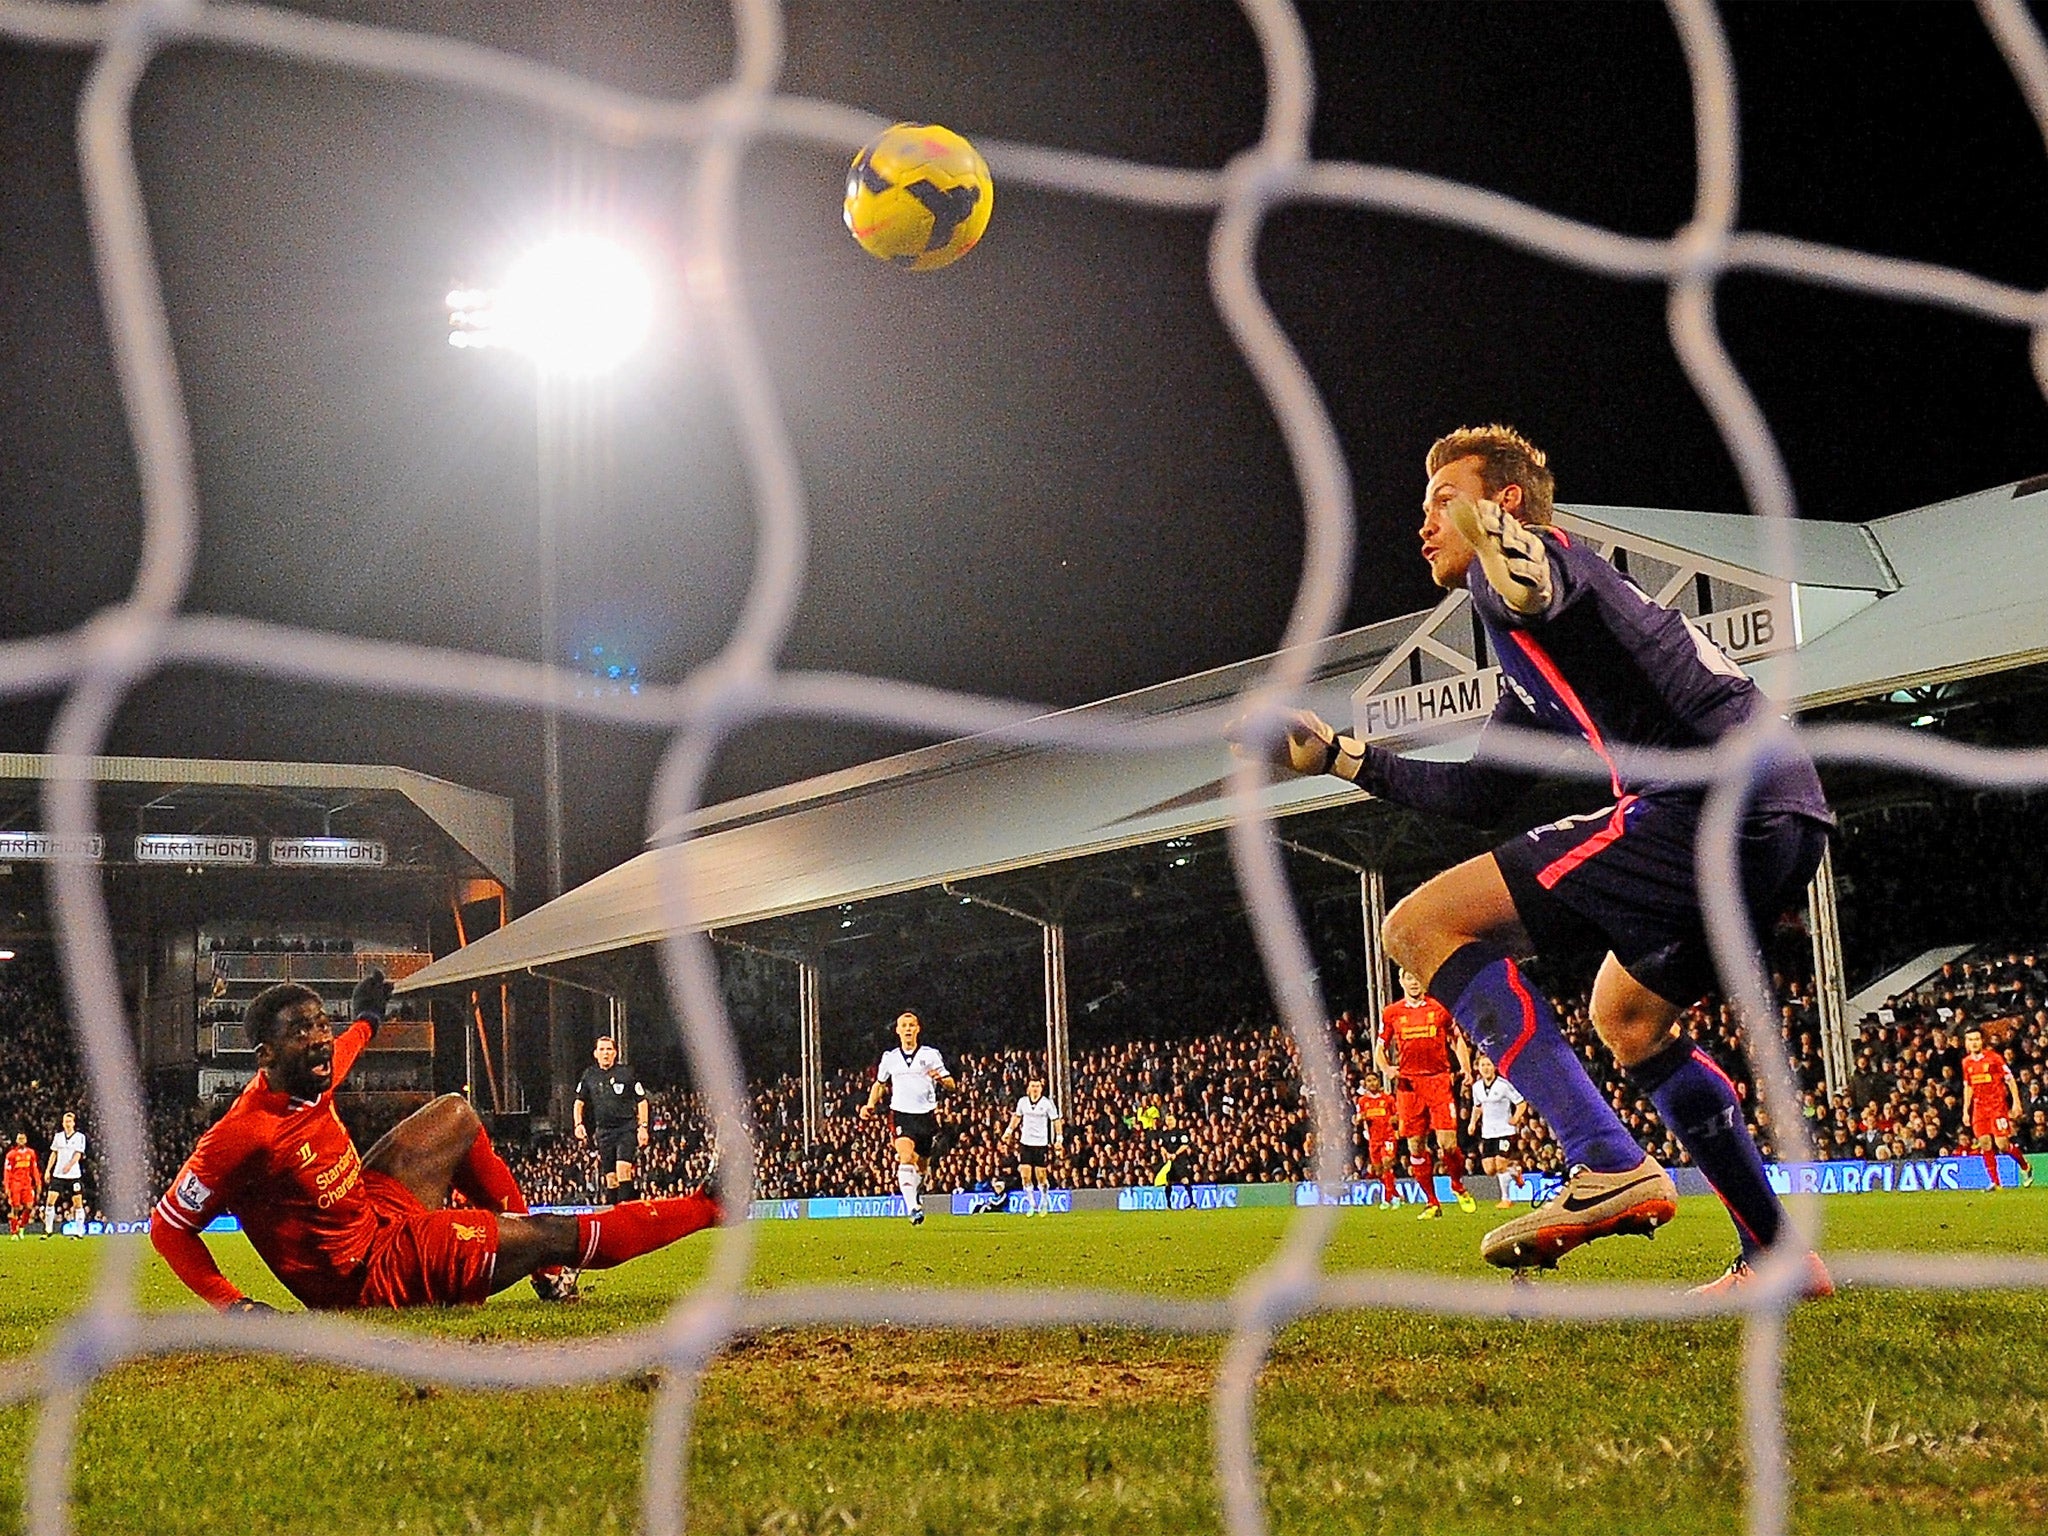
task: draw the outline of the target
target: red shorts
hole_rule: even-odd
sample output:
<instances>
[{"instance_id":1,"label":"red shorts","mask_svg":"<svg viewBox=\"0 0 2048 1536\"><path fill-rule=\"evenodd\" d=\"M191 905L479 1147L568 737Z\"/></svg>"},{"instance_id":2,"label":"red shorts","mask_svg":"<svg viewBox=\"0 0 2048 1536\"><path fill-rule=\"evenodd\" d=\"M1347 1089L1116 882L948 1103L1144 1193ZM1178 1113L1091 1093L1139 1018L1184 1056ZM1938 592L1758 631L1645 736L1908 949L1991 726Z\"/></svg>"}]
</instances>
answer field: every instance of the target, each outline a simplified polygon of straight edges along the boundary
<instances>
[{"instance_id":1,"label":"red shorts","mask_svg":"<svg viewBox=\"0 0 2048 1536\"><path fill-rule=\"evenodd\" d=\"M377 1215L380 1227L368 1253L359 1306L396 1308L425 1305L480 1304L491 1292L500 1240L495 1215L468 1209L427 1210L403 1183L377 1170L363 1170L363 1189Z\"/></svg>"},{"instance_id":2,"label":"red shorts","mask_svg":"<svg viewBox=\"0 0 2048 1536\"><path fill-rule=\"evenodd\" d=\"M19 1206L33 1205L35 1201L36 1189L32 1182L17 1183L10 1181L5 1184L5 1194L8 1205Z\"/></svg>"},{"instance_id":3,"label":"red shorts","mask_svg":"<svg viewBox=\"0 0 2048 1536\"><path fill-rule=\"evenodd\" d=\"M1448 1074L1435 1074L1425 1077L1397 1079L1395 1099L1403 1137L1419 1137L1430 1129L1441 1131L1457 1129L1457 1109L1454 1098L1452 1077Z\"/></svg>"},{"instance_id":4,"label":"red shorts","mask_svg":"<svg viewBox=\"0 0 2048 1536\"><path fill-rule=\"evenodd\" d=\"M1393 1157L1396 1147L1396 1141L1392 1136L1385 1138L1373 1138L1368 1140L1367 1147L1368 1167L1378 1168Z\"/></svg>"},{"instance_id":5,"label":"red shorts","mask_svg":"<svg viewBox=\"0 0 2048 1536\"><path fill-rule=\"evenodd\" d=\"M2012 1134L2012 1123L2008 1114L2002 1109L1995 1114L1987 1113L1974 1114L1972 1124L1973 1135L1978 1138L1998 1137L2009 1138Z\"/></svg>"}]
</instances>

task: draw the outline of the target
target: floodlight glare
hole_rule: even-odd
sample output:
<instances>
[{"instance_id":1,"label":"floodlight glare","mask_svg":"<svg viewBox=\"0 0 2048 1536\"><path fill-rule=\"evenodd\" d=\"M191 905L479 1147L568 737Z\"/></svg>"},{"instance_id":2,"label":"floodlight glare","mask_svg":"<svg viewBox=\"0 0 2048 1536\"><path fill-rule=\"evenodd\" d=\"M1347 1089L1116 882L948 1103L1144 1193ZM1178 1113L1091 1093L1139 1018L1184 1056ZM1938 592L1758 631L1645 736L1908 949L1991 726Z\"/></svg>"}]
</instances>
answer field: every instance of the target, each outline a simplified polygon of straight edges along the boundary
<instances>
[{"instance_id":1,"label":"floodlight glare","mask_svg":"<svg viewBox=\"0 0 2048 1536\"><path fill-rule=\"evenodd\" d=\"M513 350L530 358L543 373L595 375L615 367L644 344L652 328L655 304L652 280L634 256L615 242L598 236L570 235L551 240L522 256L498 288L457 287L447 295L451 346Z\"/></svg>"}]
</instances>

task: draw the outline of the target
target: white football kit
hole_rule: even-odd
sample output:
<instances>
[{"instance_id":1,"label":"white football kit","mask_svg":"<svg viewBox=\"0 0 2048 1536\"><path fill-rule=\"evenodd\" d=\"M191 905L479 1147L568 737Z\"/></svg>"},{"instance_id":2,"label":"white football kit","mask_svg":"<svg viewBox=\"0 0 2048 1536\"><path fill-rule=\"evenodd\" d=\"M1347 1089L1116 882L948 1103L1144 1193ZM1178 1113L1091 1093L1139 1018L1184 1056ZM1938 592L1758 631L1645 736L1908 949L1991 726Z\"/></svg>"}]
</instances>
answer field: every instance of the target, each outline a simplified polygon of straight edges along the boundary
<instances>
[{"instance_id":1,"label":"white football kit","mask_svg":"<svg viewBox=\"0 0 2048 1536\"><path fill-rule=\"evenodd\" d=\"M1524 1098L1504 1076L1497 1076L1491 1084L1475 1078L1471 1089L1473 1100L1481 1109L1481 1137L1488 1140L1508 1138L1514 1135L1513 1110L1525 1102Z\"/></svg>"},{"instance_id":2,"label":"white football kit","mask_svg":"<svg viewBox=\"0 0 2048 1536\"><path fill-rule=\"evenodd\" d=\"M877 1080L890 1084L890 1108L893 1113L914 1114L930 1114L936 1110L937 1098L935 1078L949 1076L940 1053L931 1047L921 1045L914 1054L906 1056L900 1047L886 1052L878 1067Z\"/></svg>"},{"instance_id":3,"label":"white football kit","mask_svg":"<svg viewBox=\"0 0 2048 1536\"><path fill-rule=\"evenodd\" d=\"M58 1181L74 1181L82 1178L82 1163L88 1140L83 1132L73 1132L68 1135L60 1131L53 1138L50 1149L55 1156L52 1177Z\"/></svg>"},{"instance_id":4,"label":"white football kit","mask_svg":"<svg viewBox=\"0 0 2048 1536\"><path fill-rule=\"evenodd\" d=\"M1047 1096L1034 1101L1028 1098L1019 1098L1014 1114L1019 1119L1019 1133L1021 1144L1028 1147L1049 1147L1052 1143L1051 1127L1061 1116L1054 1100Z\"/></svg>"}]
</instances>

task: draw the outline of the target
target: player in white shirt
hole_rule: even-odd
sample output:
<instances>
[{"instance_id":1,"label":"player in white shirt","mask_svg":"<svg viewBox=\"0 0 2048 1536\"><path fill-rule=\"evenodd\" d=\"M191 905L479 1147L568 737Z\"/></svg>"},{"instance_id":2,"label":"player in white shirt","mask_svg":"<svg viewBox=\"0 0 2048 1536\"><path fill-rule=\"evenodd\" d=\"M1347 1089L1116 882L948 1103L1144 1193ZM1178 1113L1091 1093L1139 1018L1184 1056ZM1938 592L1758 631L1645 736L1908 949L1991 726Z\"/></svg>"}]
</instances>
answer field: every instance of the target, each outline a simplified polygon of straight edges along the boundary
<instances>
[{"instance_id":1,"label":"player in white shirt","mask_svg":"<svg viewBox=\"0 0 2048 1536\"><path fill-rule=\"evenodd\" d=\"M1046 1214L1049 1210L1049 1191L1047 1166L1052 1150L1061 1146L1063 1138L1061 1114L1056 1102L1045 1094L1045 1084L1041 1078L1028 1079L1025 1096L1018 1101L1011 1120L1001 1139L1006 1145L1013 1135L1019 1139L1018 1169L1028 1214Z\"/></svg>"},{"instance_id":2,"label":"player in white shirt","mask_svg":"<svg viewBox=\"0 0 2048 1536\"><path fill-rule=\"evenodd\" d=\"M50 1232L56 1225L56 1210L61 1192L70 1194L70 1218L78 1224L75 1236L83 1237L87 1211L84 1193L84 1157L87 1145L86 1135L78 1130L75 1113L67 1112L62 1117L62 1130L52 1138L46 1172L46 1196L45 1231Z\"/></svg>"},{"instance_id":3,"label":"player in white shirt","mask_svg":"<svg viewBox=\"0 0 2048 1536\"><path fill-rule=\"evenodd\" d=\"M920 1044L921 1022L914 1012L904 1011L894 1023L900 1047L884 1054L868 1099L858 1112L861 1119L872 1119L886 1093L890 1101L891 1131L897 1159L897 1179L912 1224L921 1224L925 1217L918 1197L937 1131L937 1088L941 1083L950 1090L956 1085L938 1050Z\"/></svg>"},{"instance_id":4,"label":"player in white shirt","mask_svg":"<svg viewBox=\"0 0 2048 1536\"><path fill-rule=\"evenodd\" d=\"M1478 1073L1471 1086L1473 1106L1467 1130L1480 1136L1482 1170L1501 1181L1497 1207L1508 1208L1515 1203L1506 1196L1507 1181L1521 1172L1516 1146L1518 1131L1526 1112L1526 1103L1520 1092L1504 1077L1500 1076L1493 1061L1481 1052L1474 1061Z\"/></svg>"}]
</instances>

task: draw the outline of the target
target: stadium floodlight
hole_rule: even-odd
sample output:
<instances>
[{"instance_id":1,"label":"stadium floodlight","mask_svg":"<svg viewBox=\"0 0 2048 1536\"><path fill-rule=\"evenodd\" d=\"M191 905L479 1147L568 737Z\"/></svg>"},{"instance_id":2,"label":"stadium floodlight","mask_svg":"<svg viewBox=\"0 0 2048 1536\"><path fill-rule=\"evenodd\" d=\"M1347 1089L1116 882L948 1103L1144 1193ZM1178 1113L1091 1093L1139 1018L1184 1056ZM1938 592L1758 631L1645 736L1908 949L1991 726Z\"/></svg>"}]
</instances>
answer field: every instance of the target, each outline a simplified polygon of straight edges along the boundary
<instances>
[{"instance_id":1,"label":"stadium floodlight","mask_svg":"<svg viewBox=\"0 0 2048 1536\"><path fill-rule=\"evenodd\" d=\"M497 288L459 286L447 294L451 346L508 350L527 356L544 374L589 375L610 371L640 348L653 330L655 287L644 265L626 247L598 235L564 235L550 240L519 257Z\"/></svg>"}]
</instances>

